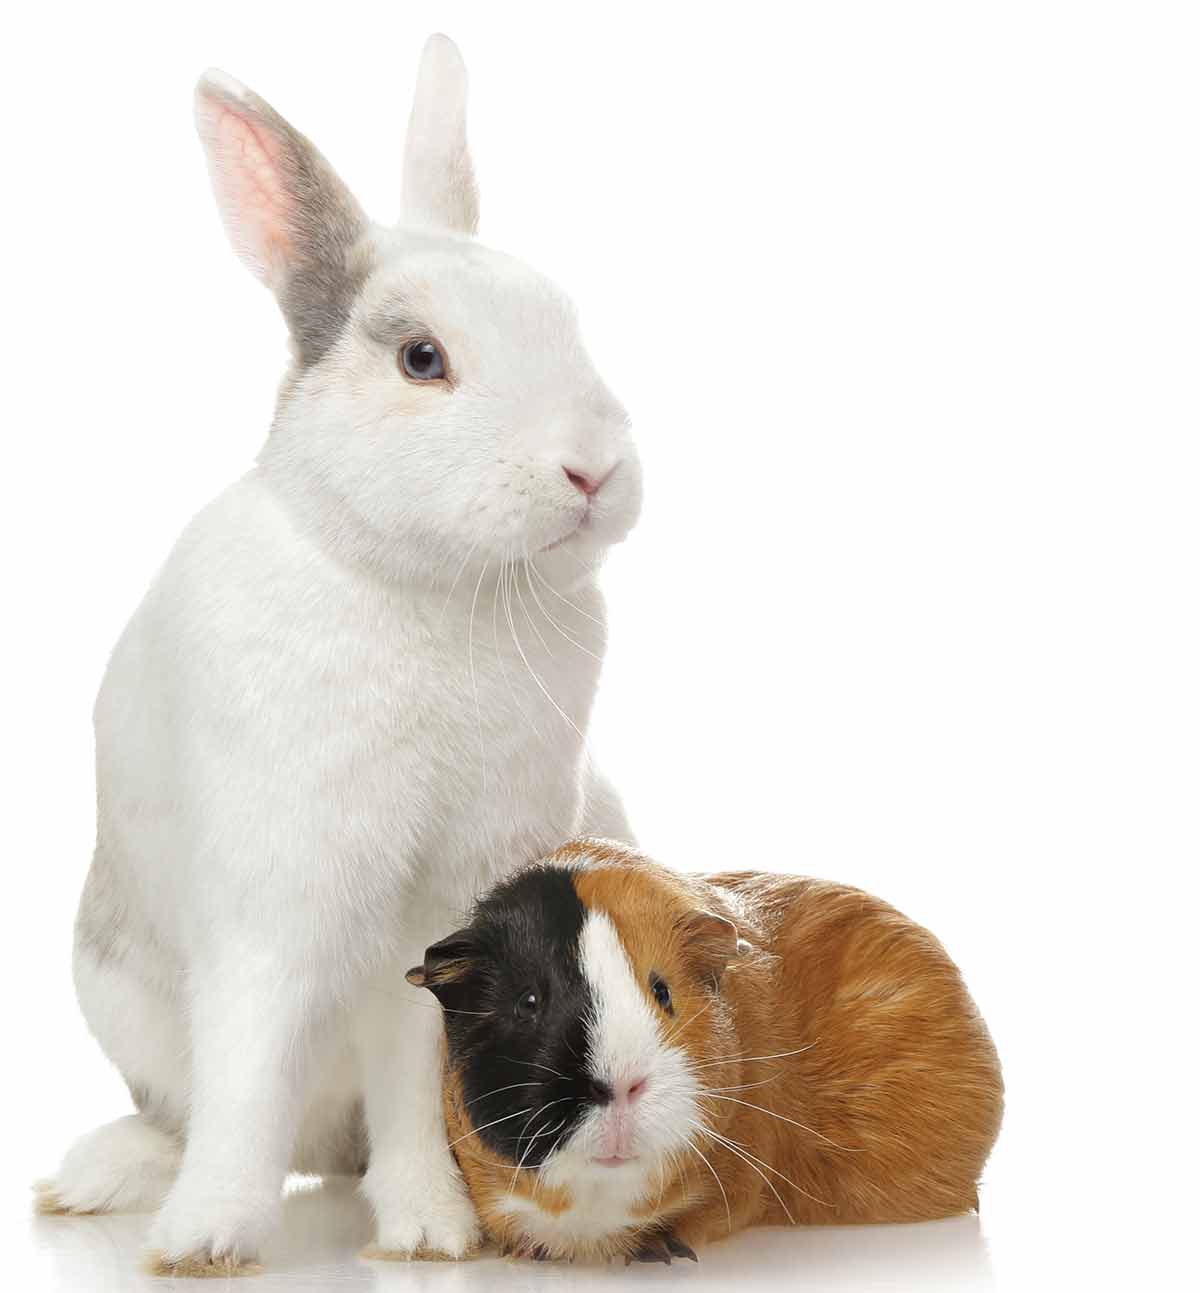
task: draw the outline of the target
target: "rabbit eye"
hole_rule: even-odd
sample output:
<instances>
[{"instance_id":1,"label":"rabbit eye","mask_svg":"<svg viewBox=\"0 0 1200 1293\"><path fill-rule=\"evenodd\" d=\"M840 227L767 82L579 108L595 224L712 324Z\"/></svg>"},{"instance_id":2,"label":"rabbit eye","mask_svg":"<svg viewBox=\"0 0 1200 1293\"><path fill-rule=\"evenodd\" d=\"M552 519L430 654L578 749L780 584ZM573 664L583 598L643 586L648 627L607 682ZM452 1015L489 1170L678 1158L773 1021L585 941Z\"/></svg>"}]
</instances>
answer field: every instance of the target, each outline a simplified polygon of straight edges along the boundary
<instances>
[{"instance_id":1,"label":"rabbit eye","mask_svg":"<svg viewBox=\"0 0 1200 1293\"><path fill-rule=\"evenodd\" d=\"M420 340L407 343L400 352L400 364L406 376L415 381L432 381L446 377L446 368L444 356L435 342L428 340Z\"/></svg>"}]
</instances>

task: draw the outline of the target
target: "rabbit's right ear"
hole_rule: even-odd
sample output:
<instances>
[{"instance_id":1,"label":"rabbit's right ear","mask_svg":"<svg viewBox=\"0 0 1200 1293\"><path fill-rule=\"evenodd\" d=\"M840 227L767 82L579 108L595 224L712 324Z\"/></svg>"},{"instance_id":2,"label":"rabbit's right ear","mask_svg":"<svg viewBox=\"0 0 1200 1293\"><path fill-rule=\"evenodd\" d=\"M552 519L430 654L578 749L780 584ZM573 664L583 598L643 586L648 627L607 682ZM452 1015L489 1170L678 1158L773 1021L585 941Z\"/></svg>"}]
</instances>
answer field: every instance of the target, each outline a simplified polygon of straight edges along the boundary
<instances>
[{"instance_id":1,"label":"rabbit's right ear","mask_svg":"<svg viewBox=\"0 0 1200 1293\"><path fill-rule=\"evenodd\" d=\"M276 294L303 364L315 362L334 340L345 321L365 271L365 257L353 254L368 225L359 205L316 148L258 96L231 77L214 69L206 73L197 84L195 99L196 124L205 152L216 200L231 243L243 262Z\"/></svg>"},{"instance_id":2,"label":"rabbit's right ear","mask_svg":"<svg viewBox=\"0 0 1200 1293\"><path fill-rule=\"evenodd\" d=\"M415 227L474 235L478 224L479 200L466 134L467 76L465 65L457 46L447 36L436 34L429 37L422 53L406 141L402 193L402 223Z\"/></svg>"}]
</instances>

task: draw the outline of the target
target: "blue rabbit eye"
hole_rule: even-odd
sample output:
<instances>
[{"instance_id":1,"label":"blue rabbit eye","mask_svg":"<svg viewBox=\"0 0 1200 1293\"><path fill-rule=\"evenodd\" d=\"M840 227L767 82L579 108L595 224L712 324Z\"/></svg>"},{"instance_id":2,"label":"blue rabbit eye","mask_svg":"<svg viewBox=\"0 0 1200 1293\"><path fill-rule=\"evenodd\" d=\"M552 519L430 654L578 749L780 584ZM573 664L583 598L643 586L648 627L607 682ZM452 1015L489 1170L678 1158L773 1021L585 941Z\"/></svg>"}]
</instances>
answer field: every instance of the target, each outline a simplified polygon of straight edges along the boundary
<instances>
[{"instance_id":1,"label":"blue rabbit eye","mask_svg":"<svg viewBox=\"0 0 1200 1293\"><path fill-rule=\"evenodd\" d=\"M421 340L408 343L403 348L400 355L401 366L408 377L415 381L430 381L444 378L446 374L445 360L441 350L435 342L428 340Z\"/></svg>"}]
</instances>

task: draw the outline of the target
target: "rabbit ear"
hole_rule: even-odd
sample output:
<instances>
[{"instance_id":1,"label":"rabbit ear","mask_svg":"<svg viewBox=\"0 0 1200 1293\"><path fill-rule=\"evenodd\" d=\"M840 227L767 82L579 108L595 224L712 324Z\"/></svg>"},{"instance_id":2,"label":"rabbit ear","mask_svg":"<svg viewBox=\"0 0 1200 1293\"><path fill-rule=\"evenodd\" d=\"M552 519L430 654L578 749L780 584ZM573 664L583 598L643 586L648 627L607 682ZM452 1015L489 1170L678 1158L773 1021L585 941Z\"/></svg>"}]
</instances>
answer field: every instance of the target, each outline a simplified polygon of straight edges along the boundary
<instances>
[{"instance_id":1,"label":"rabbit ear","mask_svg":"<svg viewBox=\"0 0 1200 1293\"><path fill-rule=\"evenodd\" d=\"M406 225L474 234L478 223L478 193L467 143L466 128L467 72L458 48L446 35L430 35L422 55L407 136L404 164L401 221Z\"/></svg>"},{"instance_id":2,"label":"rabbit ear","mask_svg":"<svg viewBox=\"0 0 1200 1293\"><path fill-rule=\"evenodd\" d=\"M365 272L365 257L352 254L368 225L359 205L315 147L260 98L231 77L214 69L206 73L197 84L195 100L196 123L205 151L216 200L231 243L241 259L277 296L303 363L315 362L339 333Z\"/></svg>"}]
</instances>

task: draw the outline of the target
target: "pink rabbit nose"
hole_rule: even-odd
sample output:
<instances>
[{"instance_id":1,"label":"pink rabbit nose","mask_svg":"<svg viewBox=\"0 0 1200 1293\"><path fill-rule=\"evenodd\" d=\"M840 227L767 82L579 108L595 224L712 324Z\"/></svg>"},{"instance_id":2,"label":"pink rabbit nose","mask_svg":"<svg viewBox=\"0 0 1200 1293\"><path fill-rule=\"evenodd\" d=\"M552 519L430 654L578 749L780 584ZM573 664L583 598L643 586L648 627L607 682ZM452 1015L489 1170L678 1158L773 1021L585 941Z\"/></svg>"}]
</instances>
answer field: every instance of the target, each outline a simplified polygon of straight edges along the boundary
<instances>
[{"instance_id":1,"label":"pink rabbit nose","mask_svg":"<svg viewBox=\"0 0 1200 1293\"><path fill-rule=\"evenodd\" d=\"M594 495L603 483L604 477L598 478L564 466L563 470L569 482L587 497Z\"/></svg>"}]
</instances>

